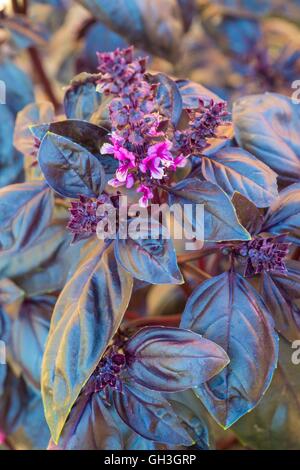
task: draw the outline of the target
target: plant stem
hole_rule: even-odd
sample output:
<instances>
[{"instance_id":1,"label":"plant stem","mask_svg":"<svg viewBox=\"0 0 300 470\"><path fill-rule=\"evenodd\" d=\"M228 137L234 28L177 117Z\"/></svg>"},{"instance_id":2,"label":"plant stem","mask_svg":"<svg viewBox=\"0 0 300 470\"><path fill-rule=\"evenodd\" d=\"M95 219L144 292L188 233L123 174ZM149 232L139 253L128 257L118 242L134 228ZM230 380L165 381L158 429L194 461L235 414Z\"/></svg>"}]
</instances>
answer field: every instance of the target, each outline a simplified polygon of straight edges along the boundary
<instances>
[{"instance_id":1,"label":"plant stem","mask_svg":"<svg viewBox=\"0 0 300 470\"><path fill-rule=\"evenodd\" d=\"M30 57L34 70L37 74L47 96L52 103L54 107L56 112L60 109L60 104L57 99L55 95L50 81L45 71L40 54L38 50L35 46L30 46L28 49L28 53Z\"/></svg>"},{"instance_id":2,"label":"plant stem","mask_svg":"<svg viewBox=\"0 0 300 470\"><path fill-rule=\"evenodd\" d=\"M228 436L230 437L218 441L216 446L217 448L217 450L230 450L232 446L238 443L238 441L236 437L234 436Z\"/></svg>"},{"instance_id":3,"label":"plant stem","mask_svg":"<svg viewBox=\"0 0 300 470\"><path fill-rule=\"evenodd\" d=\"M207 280L211 278L210 274L200 268L195 266L192 264L186 263L182 269L186 272L189 273L197 278L201 279L203 282L203 280Z\"/></svg>"},{"instance_id":4,"label":"plant stem","mask_svg":"<svg viewBox=\"0 0 300 470\"><path fill-rule=\"evenodd\" d=\"M138 319L128 322L124 329L132 329L141 328L147 326L167 326L178 327L179 324L181 319L181 314L176 314L174 315L159 316L151 317L147 317Z\"/></svg>"},{"instance_id":5,"label":"plant stem","mask_svg":"<svg viewBox=\"0 0 300 470\"><path fill-rule=\"evenodd\" d=\"M54 107L56 112L60 109L60 104L56 97L51 83L45 71L43 63L38 50L35 45L28 48L28 53L32 63L33 67L33 71L36 72L47 96L52 103ZM13 13L27 16L28 0L21 0L21 3L17 0L12 0Z\"/></svg>"},{"instance_id":6,"label":"plant stem","mask_svg":"<svg viewBox=\"0 0 300 470\"><path fill-rule=\"evenodd\" d=\"M211 254L214 254L218 248L217 246L206 249L203 249L195 251L189 253L185 253L177 256L177 260L179 264L182 264L193 261L196 261L202 258Z\"/></svg>"}]
</instances>

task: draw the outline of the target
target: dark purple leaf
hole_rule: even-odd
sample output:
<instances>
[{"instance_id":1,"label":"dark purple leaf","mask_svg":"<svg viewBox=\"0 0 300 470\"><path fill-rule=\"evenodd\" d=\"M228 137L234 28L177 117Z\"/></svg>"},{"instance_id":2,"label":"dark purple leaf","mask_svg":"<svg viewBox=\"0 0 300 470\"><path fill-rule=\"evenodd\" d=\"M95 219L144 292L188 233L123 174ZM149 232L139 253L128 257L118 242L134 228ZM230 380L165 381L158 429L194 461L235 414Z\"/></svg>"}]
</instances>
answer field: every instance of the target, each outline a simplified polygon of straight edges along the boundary
<instances>
[{"instance_id":1,"label":"dark purple leaf","mask_svg":"<svg viewBox=\"0 0 300 470\"><path fill-rule=\"evenodd\" d=\"M273 326L273 321L262 299L251 285L243 277L230 271L206 281L197 288L189 299L182 317L181 327L191 329L220 345L228 355L230 362L226 369L214 378L197 389L197 393L209 411L220 424L226 428L230 426L242 416L256 406L270 384L277 361L278 339Z\"/></svg>"},{"instance_id":2,"label":"dark purple leaf","mask_svg":"<svg viewBox=\"0 0 300 470\"><path fill-rule=\"evenodd\" d=\"M216 130L216 137L208 140L209 146L203 150L203 155L207 157L213 156L214 154L222 149L234 144L234 133L233 126L231 122L226 122L226 124L220 125Z\"/></svg>"},{"instance_id":3,"label":"dark purple leaf","mask_svg":"<svg viewBox=\"0 0 300 470\"><path fill-rule=\"evenodd\" d=\"M234 55L238 57L248 57L257 47L258 42L261 41L262 34L261 29L261 25L257 18L249 15L242 15L234 9L230 10L223 10L220 8L205 8L202 17L202 21L204 28L222 50L228 54Z\"/></svg>"},{"instance_id":4,"label":"dark purple leaf","mask_svg":"<svg viewBox=\"0 0 300 470\"><path fill-rule=\"evenodd\" d=\"M69 119L64 121L52 122L49 126L49 132L59 135L68 139L80 145L90 151L95 156L99 155L99 150L102 144L103 144L104 138L107 134L107 130L104 128L88 122L77 119Z\"/></svg>"},{"instance_id":5,"label":"dark purple leaf","mask_svg":"<svg viewBox=\"0 0 300 470\"><path fill-rule=\"evenodd\" d=\"M114 419L110 406L106 406L99 394L86 395L83 393L78 399L71 411L70 415L65 425L57 445L51 440L47 450L123 450L122 435Z\"/></svg>"},{"instance_id":6,"label":"dark purple leaf","mask_svg":"<svg viewBox=\"0 0 300 470\"><path fill-rule=\"evenodd\" d=\"M40 391L40 383L41 365L45 346L50 326L51 315L54 307L55 297L51 303L50 299L40 297L30 300L25 300L18 316L12 323L11 330L11 336L9 344L9 348L13 359L22 370L24 378L30 385Z\"/></svg>"},{"instance_id":7,"label":"dark purple leaf","mask_svg":"<svg viewBox=\"0 0 300 470\"><path fill-rule=\"evenodd\" d=\"M54 118L54 108L52 103L48 102L43 102L39 103L32 103L28 105L18 113L15 126L14 137L14 146L29 159L32 164L33 160L32 153L34 149L34 135L41 140L41 135L35 133L30 130L32 126L36 126L41 127L41 124L45 124L51 122ZM46 127L45 132L48 131Z\"/></svg>"},{"instance_id":8,"label":"dark purple leaf","mask_svg":"<svg viewBox=\"0 0 300 470\"><path fill-rule=\"evenodd\" d=\"M99 150L103 143L108 131L104 127L77 119L69 119L67 120L54 122L44 125L35 126L31 127L31 132L41 141L48 131L71 140L88 150L99 160L103 167L108 181L114 175L116 170L118 167L118 161L111 155L100 155Z\"/></svg>"},{"instance_id":9,"label":"dark purple leaf","mask_svg":"<svg viewBox=\"0 0 300 470\"><path fill-rule=\"evenodd\" d=\"M188 390L184 392L168 394L167 398L173 409L178 416L188 433L193 437L194 441L193 449L202 450L210 450L213 446L213 441L207 418L208 413L203 406L199 406L199 401L192 390Z\"/></svg>"},{"instance_id":10,"label":"dark purple leaf","mask_svg":"<svg viewBox=\"0 0 300 470\"><path fill-rule=\"evenodd\" d=\"M298 176L300 172L300 138L298 128L298 124L300 117L300 110L298 105L294 104L289 97L273 93L268 93L260 95L254 95L241 98L234 104L233 111L233 119L235 130L235 135L239 145L250 152L274 170L279 176L284 183L292 183L298 180Z\"/></svg>"},{"instance_id":11,"label":"dark purple leaf","mask_svg":"<svg viewBox=\"0 0 300 470\"><path fill-rule=\"evenodd\" d=\"M172 188L170 195L170 204L180 204L182 207L184 204L193 205L200 204L204 205L204 235L205 241L245 240L251 239L249 233L243 228L239 222L234 208L229 198L221 188L211 182L201 181L195 178L182 181ZM195 227L195 222L193 216L187 218L191 226Z\"/></svg>"},{"instance_id":12,"label":"dark purple leaf","mask_svg":"<svg viewBox=\"0 0 300 470\"><path fill-rule=\"evenodd\" d=\"M0 247L5 257L5 252L12 253L21 248L37 240L41 234L48 225L51 219L53 210L53 194L50 188L43 182L33 182L31 183L24 183L8 186L0 190Z\"/></svg>"},{"instance_id":13,"label":"dark purple leaf","mask_svg":"<svg viewBox=\"0 0 300 470\"><path fill-rule=\"evenodd\" d=\"M287 340L292 341L300 338L300 311L296 304L292 302L286 292L277 285L275 277L273 280L273 275L269 273L264 273L261 280L260 292L266 304L274 319L276 328Z\"/></svg>"},{"instance_id":14,"label":"dark purple leaf","mask_svg":"<svg viewBox=\"0 0 300 470\"><path fill-rule=\"evenodd\" d=\"M45 421L41 396L26 385L22 375L18 375L8 366L8 372L5 383L3 396L0 395L0 429L4 434L9 436L9 441L13 448L21 448L25 450L45 449L49 440L49 431Z\"/></svg>"},{"instance_id":15,"label":"dark purple leaf","mask_svg":"<svg viewBox=\"0 0 300 470\"><path fill-rule=\"evenodd\" d=\"M156 327L147 327L142 329L131 338L126 344L126 352L128 356L128 371L132 378L138 383L150 389L166 392L173 392L180 391L195 387L207 381L218 373L228 364L229 360L225 352L216 344L191 331L176 328Z\"/></svg>"},{"instance_id":16,"label":"dark purple leaf","mask_svg":"<svg viewBox=\"0 0 300 470\"><path fill-rule=\"evenodd\" d=\"M47 293L53 293L61 291L65 285L67 280L73 273L73 262L79 260L84 244L82 243L71 244L71 234L65 230L65 226L61 226L61 231L57 233L59 234L58 244L53 243L53 252L49 252L45 259L40 259L37 267L35 267L24 275L16 276L14 279L18 286L26 292L27 297L31 297ZM56 231L52 235L55 242ZM51 242L49 240L49 246L51 246Z\"/></svg>"},{"instance_id":17,"label":"dark purple leaf","mask_svg":"<svg viewBox=\"0 0 300 470\"><path fill-rule=\"evenodd\" d=\"M4 187L9 184L16 183L23 180L23 158L21 154L13 148L14 118L13 114L8 107L3 104L0 104L0 120L1 124L0 131L0 187Z\"/></svg>"},{"instance_id":18,"label":"dark purple leaf","mask_svg":"<svg viewBox=\"0 0 300 470\"><path fill-rule=\"evenodd\" d=\"M287 268L288 274L278 273L272 273L272 278L284 293L287 298L291 300L300 299L300 261L291 260L287 260L285 263Z\"/></svg>"},{"instance_id":19,"label":"dark purple leaf","mask_svg":"<svg viewBox=\"0 0 300 470\"><path fill-rule=\"evenodd\" d=\"M6 314L7 314L12 318L16 317L19 313L20 308L24 299L25 293L22 289L17 286L12 280L8 279L2 279L0 282L0 305ZM1 328L0 329L1 334ZM0 333L0 339L1 335Z\"/></svg>"},{"instance_id":20,"label":"dark purple leaf","mask_svg":"<svg viewBox=\"0 0 300 470\"><path fill-rule=\"evenodd\" d=\"M0 356L1 354L0 361L0 404L1 402L1 396L4 392L4 386L7 374L7 370L6 357L3 358L3 354L6 356L6 342L8 341L10 332L10 320L7 314L3 309L1 299L0 302L0 341L4 342L4 349L2 343L0 346Z\"/></svg>"},{"instance_id":21,"label":"dark purple leaf","mask_svg":"<svg viewBox=\"0 0 300 470\"><path fill-rule=\"evenodd\" d=\"M156 98L161 114L167 117L174 126L177 126L181 116L182 110L182 100L181 95L176 82L169 77L163 73L159 73L155 74L147 74L147 77L150 82L154 84L158 84Z\"/></svg>"},{"instance_id":22,"label":"dark purple leaf","mask_svg":"<svg viewBox=\"0 0 300 470\"><path fill-rule=\"evenodd\" d=\"M218 103L219 102L223 102L223 100L211 91L200 84L186 79L182 79L180 80L176 80L177 87L178 87L181 95L184 109L189 108L198 108L200 98L207 105L213 100Z\"/></svg>"},{"instance_id":23,"label":"dark purple leaf","mask_svg":"<svg viewBox=\"0 0 300 470\"><path fill-rule=\"evenodd\" d=\"M243 443L253 449L268 450L298 450L300 446L300 385L299 364L292 363L292 355L296 352L287 341L282 338L280 345L280 352L278 366L270 387L261 401L255 409L250 413L242 418L233 428Z\"/></svg>"},{"instance_id":24,"label":"dark purple leaf","mask_svg":"<svg viewBox=\"0 0 300 470\"><path fill-rule=\"evenodd\" d=\"M109 3L105 0L76 0L91 12L93 16L102 22L111 29L127 39L128 42L140 47L145 50L175 62L178 58L183 32L183 21L177 0L164 0L164 4L162 9L160 0L127 0L125 4L123 0L118 0Z\"/></svg>"},{"instance_id":25,"label":"dark purple leaf","mask_svg":"<svg viewBox=\"0 0 300 470\"><path fill-rule=\"evenodd\" d=\"M14 116L29 103L34 102L34 93L32 84L30 78L18 67L12 62L4 59L0 65L0 80L5 83L6 87L6 102L9 109Z\"/></svg>"},{"instance_id":26,"label":"dark purple leaf","mask_svg":"<svg viewBox=\"0 0 300 470\"><path fill-rule=\"evenodd\" d=\"M263 228L263 230L277 235L284 233L288 233L286 240L299 245L300 243L300 183L296 183L288 187L280 193L278 198L273 203L270 207L267 213Z\"/></svg>"},{"instance_id":27,"label":"dark purple leaf","mask_svg":"<svg viewBox=\"0 0 300 470\"><path fill-rule=\"evenodd\" d=\"M217 3L223 6L237 9L241 13L254 13L255 15L266 14L269 10L271 6L272 0L217 0L216 4Z\"/></svg>"},{"instance_id":28,"label":"dark purple leaf","mask_svg":"<svg viewBox=\"0 0 300 470\"><path fill-rule=\"evenodd\" d=\"M41 269L41 266L45 268L57 251L66 241L66 234L71 241L70 235L66 231L65 225L55 222L44 229L37 239L31 240L24 246L19 247L16 240L16 242L12 249L1 252L0 261L0 278L6 277L17 278L22 276L26 276L34 270ZM49 283L49 287L51 291L51 287ZM59 282L59 277L57 279Z\"/></svg>"},{"instance_id":29,"label":"dark purple leaf","mask_svg":"<svg viewBox=\"0 0 300 470\"><path fill-rule=\"evenodd\" d=\"M40 23L36 23L31 20L24 15L14 15L14 16L1 19L1 25L6 28L7 28L11 35L11 38L13 42L18 49L24 49L34 45L45 47L47 44L48 34Z\"/></svg>"},{"instance_id":30,"label":"dark purple leaf","mask_svg":"<svg viewBox=\"0 0 300 470\"><path fill-rule=\"evenodd\" d=\"M22 377L17 377L10 367L8 367L6 376L3 387L3 392L0 396L0 430L6 434L9 434L15 431L21 424L28 401L30 396L29 391Z\"/></svg>"},{"instance_id":31,"label":"dark purple leaf","mask_svg":"<svg viewBox=\"0 0 300 470\"><path fill-rule=\"evenodd\" d=\"M64 99L64 107L66 115L68 119L79 119L89 121L93 114L101 104L101 94L96 91L96 80L97 74L94 75L83 72L72 80L70 87L66 91Z\"/></svg>"},{"instance_id":32,"label":"dark purple leaf","mask_svg":"<svg viewBox=\"0 0 300 470\"><path fill-rule=\"evenodd\" d=\"M174 450L174 446L172 444L172 446L164 444L165 445L150 440L143 437L132 430L126 442L125 447L123 450L132 450L136 451L147 450L147 451L152 450L164 450L169 449Z\"/></svg>"},{"instance_id":33,"label":"dark purple leaf","mask_svg":"<svg viewBox=\"0 0 300 470\"><path fill-rule=\"evenodd\" d=\"M99 245L82 264L63 290L59 298L54 311L42 367L42 387L46 418L50 428L53 440L57 442L70 410L81 390L95 369L109 342L118 328L130 300L132 288L132 277L116 263L111 246L105 253L99 241Z\"/></svg>"},{"instance_id":34,"label":"dark purple leaf","mask_svg":"<svg viewBox=\"0 0 300 470\"><path fill-rule=\"evenodd\" d=\"M230 147L221 150L213 155L206 157L202 157L202 172L205 179L220 186L230 197L237 191L254 203L258 207L269 207L270 205L278 195L277 186L277 175L268 167L248 152L242 149Z\"/></svg>"},{"instance_id":35,"label":"dark purple leaf","mask_svg":"<svg viewBox=\"0 0 300 470\"><path fill-rule=\"evenodd\" d=\"M171 239L165 239L161 234L162 225L151 219L151 233L148 227L148 219L140 219L141 223L140 238L136 240L130 237L124 239L120 238L119 232L115 244L115 255L118 262L129 272L136 278L154 284L183 284L183 279L177 264L176 253ZM145 224L145 230L143 227Z\"/></svg>"},{"instance_id":36,"label":"dark purple leaf","mask_svg":"<svg viewBox=\"0 0 300 470\"><path fill-rule=\"evenodd\" d=\"M186 431L168 401L159 393L154 393L139 385L134 383L128 383L123 385L123 393L114 392L113 399L118 413L122 420L137 433L150 440L168 444L189 446L193 444L193 440Z\"/></svg>"},{"instance_id":37,"label":"dark purple leaf","mask_svg":"<svg viewBox=\"0 0 300 470\"><path fill-rule=\"evenodd\" d=\"M7 372L7 365L5 364L0 363L0 404L1 402L1 395L3 394L4 386L5 381ZM1 309L0 311L0 318L1 316Z\"/></svg>"},{"instance_id":38,"label":"dark purple leaf","mask_svg":"<svg viewBox=\"0 0 300 470\"><path fill-rule=\"evenodd\" d=\"M238 218L240 222L247 230L252 236L261 232L263 221L263 217L257 207L250 201L244 196L238 192L235 192L232 198L232 202L235 208Z\"/></svg>"},{"instance_id":39,"label":"dark purple leaf","mask_svg":"<svg viewBox=\"0 0 300 470\"><path fill-rule=\"evenodd\" d=\"M128 44L124 38L110 29L101 22L94 21L96 22L88 26L87 31L85 31L84 42L84 46L79 58L80 64L80 70L87 71L95 71L98 65L97 52L111 52L118 48L124 48L128 47ZM79 80L81 75L87 75L89 74L81 73L78 78ZM88 110L88 102L84 105Z\"/></svg>"},{"instance_id":40,"label":"dark purple leaf","mask_svg":"<svg viewBox=\"0 0 300 470\"><path fill-rule=\"evenodd\" d=\"M81 194L88 197L96 197L100 195L104 187L105 181L103 167L97 158L86 149L78 144L64 137L48 132L42 141L39 151L38 158L41 169L49 185L57 192L65 197L76 198Z\"/></svg>"},{"instance_id":41,"label":"dark purple leaf","mask_svg":"<svg viewBox=\"0 0 300 470\"><path fill-rule=\"evenodd\" d=\"M49 130L50 124L51 119L48 123L36 124L31 125L29 131L30 129L31 139L32 137L32 136L37 138L40 142L41 141Z\"/></svg>"},{"instance_id":42,"label":"dark purple leaf","mask_svg":"<svg viewBox=\"0 0 300 470\"><path fill-rule=\"evenodd\" d=\"M196 5L195 0L177 0L180 7L184 25L185 29L185 31L188 31L192 23L194 16L196 12Z\"/></svg>"}]
</instances>

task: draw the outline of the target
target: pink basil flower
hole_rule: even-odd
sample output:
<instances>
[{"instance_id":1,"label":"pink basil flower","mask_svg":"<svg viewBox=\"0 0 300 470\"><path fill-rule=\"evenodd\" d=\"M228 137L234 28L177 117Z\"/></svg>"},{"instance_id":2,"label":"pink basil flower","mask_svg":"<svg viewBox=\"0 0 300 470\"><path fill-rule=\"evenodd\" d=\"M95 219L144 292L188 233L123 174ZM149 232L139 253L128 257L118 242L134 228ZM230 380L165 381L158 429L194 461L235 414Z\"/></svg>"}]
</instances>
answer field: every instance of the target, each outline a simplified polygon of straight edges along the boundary
<instances>
[{"instance_id":1,"label":"pink basil flower","mask_svg":"<svg viewBox=\"0 0 300 470\"><path fill-rule=\"evenodd\" d=\"M156 179L162 179L164 176L164 171L162 167L160 166L161 162L160 158L156 157L147 157L142 160L142 162L139 166L140 170L144 173L148 171L150 172L151 176L152 177Z\"/></svg>"},{"instance_id":2,"label":"pink basil flower","mask_svg":"<svg viewBox=\"0 0 300 470\"><path fill-rule=\"evenodd\" d=\"M134 175L130 173L128 173L125 180L123 181L118 180L120 179L114 178L108 181L108 184L113 187L118 188L116 187L126 186L127 189L131 189L134 185L135 181Z\"/></svg>"},{"instance_id":3,"label":"pink basil flower","mask_svg":"<svg viewBox=\"0 0 300 470\"><path fill-rule=\"evenodd\" d=\"M118 152L124 143L124 139L119 135L114 132L113 132L110 137L111 143L104 143L101 148L99 152L103 155L108 154L114 154Z\"/></svg>"},{"instance_id":4,"label":"pink basil flower","mask_svg":"<svg viewBox=\"0 0 300 470\"><path fill-rule=\"evenodd\" d=\"M177 168L184 168L187 162L187 157L181 154L170 161L165 165L167 168L173 170L171 171L176 171Z\"/></svg>"},{"instance_id":5,"label":"pink basil flower","mask_svg":"<svg viewBox=\"0 0 300 470\"><path fill-rule=\"evenodd\" d=\"M116 179L121 182L125 182L127 187L131 184L132 180L132 176L131 175L130 177L128 173L130 169L135 169L136 165L135 159L135 155L133 153L122 147L120 147L120 149L116 152L115 153L115 158L118 159L121 164L116 172Z\"/></svg>"},{"instance_id":6,"label":"pink basil flower","mask_svg":"<svg viewBox=\"0 0 300 470\"><path fill-rule=\"evenodd\" d=\"M140 170L145 174L148 170L152 177L156 179L162 179L164 176L164 166L169 166L168 164L174 160L170 151L172 144L170 141L166 140L166 141L156 143L148 148L147 157L144 158L139 166Z\"/></svg>"},{"instance_id":7,"label":"pink basil flower","mask_svg":"<svg viewBox=\"0 0 300 470\"><path fill-rule=\"evenodd\" d=\"M163 161L165 161L174 160L170 151L172 146L172 142L168 140L164 140L166 141L159 142L155 144L150 146L147 153L149 157L155 158L155 157L159 158Z\"/></svg>"},{"instance_id":8,"label":"pink basil flower","mask_svg":"<svg viewBox=\"0 0 300 470\"><path fill-rule=\"evenodd\" d=\"M153 193L149 187L143 184L142 184L137 188L137 192L139 193L143 193L143 195L139 200L139 205L142 207L147 207L148 205L148 200L153 198L154 194Z\"/></svg>"}]
</instances>

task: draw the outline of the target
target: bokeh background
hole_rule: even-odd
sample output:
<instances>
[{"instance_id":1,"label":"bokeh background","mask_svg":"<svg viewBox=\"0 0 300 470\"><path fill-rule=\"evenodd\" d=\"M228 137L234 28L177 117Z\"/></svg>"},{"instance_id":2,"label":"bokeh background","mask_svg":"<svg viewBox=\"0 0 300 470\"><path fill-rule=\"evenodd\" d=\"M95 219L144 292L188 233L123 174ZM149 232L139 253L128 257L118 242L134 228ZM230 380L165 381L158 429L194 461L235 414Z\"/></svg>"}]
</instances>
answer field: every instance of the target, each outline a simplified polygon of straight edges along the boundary
<instances>
[{"instance_id":1,"label":"bokeh background","mask_svg":"<svg viewBox=\"0 0 300 470\"><path fill-rule=\"evenodd\" d=\"M58 115L62 109L62 102L65 91L76 75L86 72L93 73L97 71L96 51L109 51L132 44L136 47L136 54L148 54L150 62L150 69L166 73L177 78L188 78L208 88L230 103L238 97L248 94L272 91L291 96L293 92L292 83L300 79L300 0L73 0L0 0L0 79L6 86L6 101L0 105L0 188L12 183L24 181L23 154L14 147L15 123L19 112L31 102L45 100L52 102ZM162 315L166 306L170 309L170 286L153 290L150 299L150 313L159 310ZM225 433L212 422L218 449L231 449L242 448L230 431ZM14 440L20 448L27 448L27 441L24 429L33 427L31 420ZM40 408L34 409L34 400L29 399L34 413L40 413ZM172 292L173 303L181 302ZM91 99L101 99L95 95Z\"/></svg>"}]
</instances>

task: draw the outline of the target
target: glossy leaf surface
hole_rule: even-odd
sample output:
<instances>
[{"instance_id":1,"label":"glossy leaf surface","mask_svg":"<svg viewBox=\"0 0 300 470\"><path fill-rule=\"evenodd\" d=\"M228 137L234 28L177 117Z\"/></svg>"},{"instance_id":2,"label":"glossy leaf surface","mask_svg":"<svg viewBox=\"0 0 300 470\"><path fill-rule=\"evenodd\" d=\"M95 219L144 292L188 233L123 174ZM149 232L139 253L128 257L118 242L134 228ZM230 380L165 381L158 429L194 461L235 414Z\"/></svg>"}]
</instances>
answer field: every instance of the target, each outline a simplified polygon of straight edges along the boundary
<instances>
[{"instance_id":1,"label":"glossy leaf surface","mask_svg":"<svg viewBox=\"0 0 300 470\"><path fill-rule=\"evenodd\" d=\"M298 450L300 445L300 431L299 427L300 419L300 387L299 364L292 363L292 354L297 355L297 351L292 349L287 341L282 339L280 343L280 353L278 367L275 373L271 386L259 404L252 412L241 419L233 428L243 443L255 449L270 450Z\"/></svg>"},{"instance_id":2,"label":"glossy leaf surface","mask_svg":"<svg viewBox=\"0 0 300 470\"><path fill-rule=\"evenodd\" d=\"M265 94L249 96L241 98L234 104L233 111L233 119L235 130L235 134L239 145L250 152L274 170L285 183L292 183L297 181L300 170L300 139L298 129L298 122L300 118L300 113L299 106L293 103L291 98L274 93L267 93Z\"/></svg>"},{"instance_id":3,"label":"glossy leaf surface","mask_svg":"<svg viewBox=\"0 0 300 470\"><path fill-rule=\"evenodd\" d=\"M100 245L82 265L66 285L59 298L54 311L42 366L42 390L46 416L54 441L57 442L70 410L81 390L95 369L109 342L119 326L129 302L132 289L132 277L116 263L111 249L103 253Z\"/></svg>"},{"instance_id":4,"label":"glossy leaf surface","mask_svg":"<svg viewBox=\"0 0 300 470\"><path fill-rule=\"evenodd\" d=\"M48 131L41 144L38 156L40 167L49 185L57 192L65 197L76 198L81 194L88 197L96 197L100 195L104 187L104 170L99 160L86 149L78 144L68 139Z\"/></svg>"},{"instance_id":5,"label":"glossy leaf surface","mask_svg":"<svg viewBox=\"0 0 300 470\"><path fill-rule=\"evenodd\" d=\"M230 273L224 273L205 282L195 290L187 303L181 322L181 327L191 329L220 345L227 353L230 360L229 364L220 374L197 389L197 393L209 411L222 426L229 427L242 416L256 406L270 384L277 361L278 339L273 326L273 322L267 309L262 299L248 282L238 274ZM267 348L268 355L264 354Z\"/></svg>"},{"instance_id":6,"label":"glossy leaf surface","mask_svg":"<svg viewBox=\"0 0 300 470\"><path fill-rule=\"evenodd\" d=\"M140 238L136 239L129 237L126 239L121 239L118 233L115 245L115 252L116 258L121 265L136 278L154 284L181 284L183 279L177 264L176 253L171 239L163 238L161 232L162 226L156 222L151 220L151 233L148 227L148 221L145 219L141 219L141 225Z\"/></svg>"},{"instance_id":7,"label":"glossy leaf surface","mask_svg":"<svg viewBox=\"0 0 300 470\"><path fill-rule=\"evenodd\" d=\"M114 392L114 402L118 413L123 420L127 424L139 434L148 439L164 443L176 445L191 445L193 441L180 422L171 406L161 394L152 392L137 384L127 383L124 387L123 393Z\"/></svg>"},{"instance_id":8,"label":"glossy leaf surface","mask_svg":"<svg viewBox=\"0 0 300 470\"><path fill-rule=\"evenodd\" d=\"M295 183L282 191L277 199L272 204L267 213L263 229L274 234L288 233L287 240L298 245L300 244L300 183Z\"/></svg>"},{"instance_id":9,"label":"glossy leaf surface","mask_svg":"<svg viewBox=\"0 0 300 470\"><path fill-rule=\"evenodd\" d=\"M235 191L239 192L250 200L258 207L268 207L274 201L278 194L276 181L278 176L268 167L248 152L242 149L230 147L221 150L213 155L206 157L202 157L202 172L205 179L220 186L229 196L233 195Z\"/></svg>"},{"instance_id":10,"label":"glossy leaf surface","mask_svg":"<svg viewBox=\"0 0 300 470\"><path fill-rule=\"evenodd\" d=\"M129 357L129 366L128 371L135 381L148 388L155 390L169 392L179 391L195 387L207 381L223 369L228 364L229 360L225 352L216 344L190 331L176 328L156 327L147 327L142 329L126 343L126 352Z\"/></svg>"},{"instance_id":11,"label":"glossy leaf surface","mask_svg":"<svg viewBox=\"0 0 300 470\"><path fill-rule=\"evenodd\" d=\"M204 205L204 237L205 241L245 240L250 238L248 232L240 225L234 208L228 196L215 184L194 178L185 180L172 187L172 191L170 194L170 204L179 204L183 207L185 204L194 206L198 204ZM188 212L188 220L191 226L195 226L194 216L190 216Z\"/></svg>"}]
</instances>

